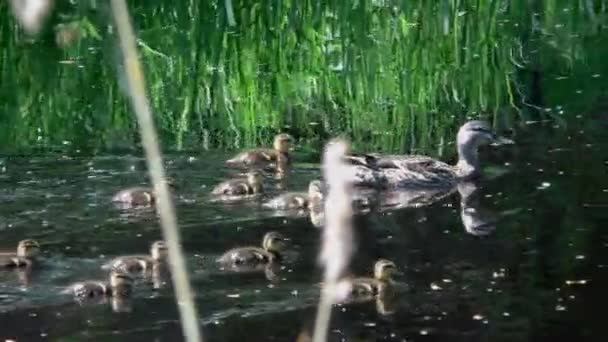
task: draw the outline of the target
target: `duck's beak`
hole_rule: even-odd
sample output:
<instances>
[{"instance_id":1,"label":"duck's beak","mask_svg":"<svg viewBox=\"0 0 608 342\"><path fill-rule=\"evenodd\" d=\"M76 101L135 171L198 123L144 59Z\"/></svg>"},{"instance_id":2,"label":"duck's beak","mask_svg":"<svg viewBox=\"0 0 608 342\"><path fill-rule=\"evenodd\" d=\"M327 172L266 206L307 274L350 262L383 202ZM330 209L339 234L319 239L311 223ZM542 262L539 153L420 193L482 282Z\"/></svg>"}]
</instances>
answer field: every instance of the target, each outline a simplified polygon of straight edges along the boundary
<instances>
[{"instance_id":1,"label":"duck's beak","mask_svg":"<svg viewBox=\"0 0 608 342\"><path fill-rule=\"evenodd\" d=\"M514 141L510 139L500 136L495 135L494 134L492 143L489 145L493 146L497 146L504 145L514 144Z\"/></svg>"}]
</instances>

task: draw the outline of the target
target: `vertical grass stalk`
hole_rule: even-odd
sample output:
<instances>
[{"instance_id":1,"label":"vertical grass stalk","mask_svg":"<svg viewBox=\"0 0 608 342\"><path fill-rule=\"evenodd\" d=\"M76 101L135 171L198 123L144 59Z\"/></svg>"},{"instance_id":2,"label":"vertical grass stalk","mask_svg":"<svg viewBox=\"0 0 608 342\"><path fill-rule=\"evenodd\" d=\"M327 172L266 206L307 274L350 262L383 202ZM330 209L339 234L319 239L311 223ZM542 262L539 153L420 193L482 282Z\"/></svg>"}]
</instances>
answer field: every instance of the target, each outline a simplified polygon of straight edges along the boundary
<instances>
[{"instance_id":1,"label":"vertical grass stalk","mask_svg":"<svg viewBox=\"0 0 608 342\"><path fill-rule=\"evenodd\" d=\"M139 125L148 167L155 191L158 196L157 208L164 237L168 246L168 254L173 284L175 289L184 337L188 341L195 342L202 341L202 337L197 320L198 317L194 303L184 259L180 244L178 228L173 206L166 183L164 181L164 172L161 155L150 107L145 88L145 83L142 69L137 56L135 38L131 24L125 0L112 0L111 5L113 14L117 28L127 77L128 90Z\"/></svg>"},{"instance_id":2,"label":"vertical grass stalk","mask_svg":"<svg viewBox=\"0 0 608 342\"><path fill-rule=\"evenodd\" d=\"M338 281L343 274L348 265L354 248L352 230L351 185L349 181L349 168L343 163L343 158L348 149L348 144L341 140L333 140L328 143L324 156L323 164L325 182L330 187L325 203L326 223L323 232L320 261L324 268L324 281L325 285L322 291L316 319L313 340L315 342L323 342L327 340L327 334L331 318L331 310L336 294L336 289Z\"/></svg>"}]
</instances>

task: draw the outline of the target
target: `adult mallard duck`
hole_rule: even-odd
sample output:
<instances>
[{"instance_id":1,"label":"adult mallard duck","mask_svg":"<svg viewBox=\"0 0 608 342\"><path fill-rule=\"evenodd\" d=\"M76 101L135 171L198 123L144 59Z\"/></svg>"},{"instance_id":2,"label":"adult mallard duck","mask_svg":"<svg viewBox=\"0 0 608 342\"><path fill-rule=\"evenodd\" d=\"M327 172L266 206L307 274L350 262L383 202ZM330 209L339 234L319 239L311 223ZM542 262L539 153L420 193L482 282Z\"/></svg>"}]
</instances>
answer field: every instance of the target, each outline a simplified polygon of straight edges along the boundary
<instances>
[{"instance_id":1,"label":"adult mallard duck","mask_svg":"<svg viewBox=\"0 0 608 342\"><path fill-rule=\"evenodd\" d=\"M262 206L266 208L278 210L282 210L305 209L313 207L318 207L322 205L323 195L322 183L318 180L314 180L309 183L308 192L289 192L279 195L265 203Z\"/></svg>"},{"instance_id":2,"label":"adult mallard duck","mask_svg":"<svg viewBox=\"0 0 608 342\"><path fill-rule=\"evenodd\" d=\"M231 268L241 266L251 266L267 264L280 261L282 258L281 253L285 248L287 239L277 232L267 232L263 239L262 248L253 246L247 247L243 247L232 249L226 252L217 260L222 266Z\"/></svg>"},{"instance_id":3,"label":"adult mallard duck","mask_svg":"<svg viewBox=\"0 0 608 342\"><path fill-rule=\"evenodd\" d=\"M374 266L374 277L359 277L342 280L338 288L338 296L341 301L345 302L365 300L382 296L390 290L393 283L392 276L399 273L399 272L395 264L391 261L384 259L379 259Z\"/></svg>"},{"instance_id":4,"label":"adult mallard duck","mask_svg":"<svg viewBox=\"0 0 608 342\"><path fill-rule=\"evenodd\" d=\"M282 133L275 136L272 149L265 148L246 151L240 153L226 162L227 166L263 169L271 168L275 170L279 173L286 173L291 162L290 157L290 151L293 140L291 135Z\"/></svg>"},{"instance_id":5,"label":"adult mallard duck","mask_svg":"<svg viewBox=\"0 0 608 342\"><path fill-rule=\"evenodd\" d=\"M261 193L263 190L263 175L258 171L249 171L246 178L238 178L225 181L214 187L211 193L212 195L225 196L246 196Z\"/></svg>"},{"instance_id":6,"label":"adult mallard duck","mask_svg":"<svg viewBox=\"0 0 608 342\"><path fill-rule=\"evenodd\" d=\"M458 181L473 179L480 175L480 164L478 158L478 149L481 145L514 143L511 140L499 137L493 132L489 124L484 121L475 120L465 123L459 130L456 143L459 158L456 165L450 165L427 156L411 155L358 155L351 155L346 158L353 166L353 184L361 186L369 186L385 188L454 187Z\"/></svg>"},{"instance_id":7,"label":"adult mallard duck","mask_svg":"<svg viewBox=\"0 0 608 342\"><path fill-rule=\"evenodd\" d=\"M72 284L62 292L66 294L72 294L79 299L95 299L114 296L121 297L126 297L130 296L132 292L133 280L130 276L122 272L115 270L110 272L109 281L92 280L79 282Z\"/></svg>"},{"instance_id":8,"label":"adult mallard duck","mask_svg":"<svg viewBox=\"0 0 608 342\"><path fill-rule=\"evenodd\" d=\"M132 187L120 191L112 197L112 202L116 203L128 208L137 207L147 207L153 205L156 201L156 196L153 188L147 187ZM174 180L170 178L165 179L166 184L171 188L169 189L175 189L175 184Z\"/></svg>"},{"instance_id":9,"label":"adult mallard duck","mask_svg":"<svg viewBox=\"0 0 608 342\"><path fill-rule=\"evenodd\" d=\"M167 258L167 247L164 241L160 240L151 244L150 251L150 255L132 255L120 256L115 258L106 264L101 268L114 270L129 274L141 274L152 270L155 265L166 262Z\"/></svg>"},{"instance_id":10,"label":"adult mallard duck","mask_svg":"<svg viewBox=\"0 0 608 342\"><path fill-rule=\"evenodd\" d=\"M39 253L40 249L40 245L37 241L30 239L19 241L16 252L4 252L0 253L0 268L14 268L25 267L31 265L34 260Z\"/></svg>"}]
</instances>

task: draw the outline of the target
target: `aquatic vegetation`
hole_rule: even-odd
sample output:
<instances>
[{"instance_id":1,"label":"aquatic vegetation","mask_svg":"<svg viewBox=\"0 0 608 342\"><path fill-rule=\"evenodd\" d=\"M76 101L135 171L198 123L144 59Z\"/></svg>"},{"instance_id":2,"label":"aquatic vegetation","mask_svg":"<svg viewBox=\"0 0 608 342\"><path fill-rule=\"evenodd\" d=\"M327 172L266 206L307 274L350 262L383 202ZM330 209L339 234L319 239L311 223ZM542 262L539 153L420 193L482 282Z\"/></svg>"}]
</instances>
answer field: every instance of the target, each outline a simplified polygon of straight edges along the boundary
<instances>
[{"instance_id":1,"label":"aquatic vegetation","mask_svg":"<svg viewBox=\"0 0 608 342\"><path fill-rule=\"evenodd\" d=\"M161 0L132 7L153 109L165 148L234 148L268 144L275 134L286 130L305 143L321 147L324 139L341 132L350 135L355 150L363 147L378 150L425 150L440 155L463 117L492 117L498 126L511 125L518 119L531 120L550 118L561 122L596 104L608 69L601 57L606 46L605 23L607 7L603 0L593 7L573 4L563 7L553 0L536 4L501 1L385 1L338 4L331 2L284 1L271 5L230 0L231 10L225 10L225 1L175 3ZM105 2L83 1L74 3L56 3L55 10L62 16L54 16L41 36L34 41L21 34L6 2L0 4L1 59L0 110L0 145L4 149L76 149L93 151L131 147L140 143L127 101L123 66L115 47L115 35Z\"/></svg>"}]
</instances>

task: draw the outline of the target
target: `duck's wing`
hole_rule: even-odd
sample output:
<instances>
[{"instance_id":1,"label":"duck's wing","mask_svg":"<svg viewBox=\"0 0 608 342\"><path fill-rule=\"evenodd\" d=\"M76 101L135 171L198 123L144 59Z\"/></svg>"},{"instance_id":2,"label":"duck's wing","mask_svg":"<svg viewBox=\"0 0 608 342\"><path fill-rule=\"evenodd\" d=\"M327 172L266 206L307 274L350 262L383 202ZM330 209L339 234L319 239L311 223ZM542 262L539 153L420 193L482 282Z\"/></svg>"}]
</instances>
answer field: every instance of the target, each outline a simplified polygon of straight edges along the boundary
<instances>
[{"instance_id":1,"label":"duck's wing","mask_svg":"<svg viewBox=\"0 0 608 342\"><path fill-rule=\"evenodd\" d=\"M228 265L244 265L249 264L264 263L270 261L270 257L268 252L261 248L255 247L242 247L230 250L223 254L218 260L221 264Z\"/></svg>"},{"instance_id":2,"label":"duck's wing","mask_svg":"<svg viewBox=\"0 0 608 342\"><path fill-rule=\"evenodd\" d=\"M251 190L249 185L247 184L246 179L234 179L232 180L224 181L216 186L212 191L212 195L242 195L250 193Z\"/></svg>"},{"instance_id":3,"label":"duck's wing","mask_svg":"<svg viewBox=\"0 0 608 342\"><path fill-rule=\"evenodd\" d=\"M302 209L307 207L308 203L308 194L301 192L291 192L279 195L264 203L262 206L269 209L281 210L298 209Z\"/></svg>"},{"instance_id":4,"label":"duck's wing","mask_svg":"<svg viewBox=\"0 0 608 342\"><path fill-rule=\"evenodd\" d=\"M232 158L226 161L227 164L233 166L244 166L264 164L276 161L277 157L277 152L272 149L261 148L242 152Z\"/></svg>"},{"instance_id":5,"label":"duck's wing","mask_svg":"<svg viewBox=\"0 0 608 342\"><path fill-rule=\"evenodd\" d=\"M88 299L101 297L105 295L108 291L108 284L104 282L98 281L85 281L83 282L75 283L61 293L67 294L72 293L75 297L83 299Z\"/></svg>"},{"instance_id":6,"label":"duck's wing","mask_svg":"<svg viewBox=\"0 0 608 342\"><path fill-rule=\"evenodd\" d=\"M9 268L22 267L26 266L30 264L29 260L25 258L17 256L15 253L3 253L1 254L0 255L0 268Z\"/></svg>"},{"instance_id":7,"label":"duck's wing","mask_svg":"<svg viewBox=\"0 0 608 342\"><path fill-rule=\"evenodd\" d=\"M408 155L406 156L392 156L382 157L386 160L379 163L384 164L389 163L394 166L390 168L382 168L382 172L386 178L389 184L396 185L400 187L406 186L439 186L454 185L456 180L455 171L453 166L427 156Z\"/></svg>"},{"instance_id":8,"label":"duck's wing","mask_svg":"<svg viewBox=\"0 0 608 342\"><path fill-rule=\"evenodd\" d=\"M103 265L101 269L116 270L125 272L131 274L136 273L140 273L146 270L153 262L152 258L147 255L130 255L118 257Z\"/></svg>"}]
</instances>

